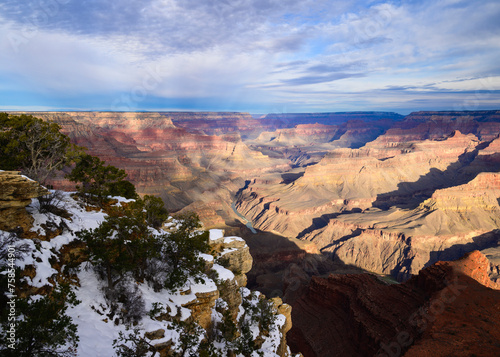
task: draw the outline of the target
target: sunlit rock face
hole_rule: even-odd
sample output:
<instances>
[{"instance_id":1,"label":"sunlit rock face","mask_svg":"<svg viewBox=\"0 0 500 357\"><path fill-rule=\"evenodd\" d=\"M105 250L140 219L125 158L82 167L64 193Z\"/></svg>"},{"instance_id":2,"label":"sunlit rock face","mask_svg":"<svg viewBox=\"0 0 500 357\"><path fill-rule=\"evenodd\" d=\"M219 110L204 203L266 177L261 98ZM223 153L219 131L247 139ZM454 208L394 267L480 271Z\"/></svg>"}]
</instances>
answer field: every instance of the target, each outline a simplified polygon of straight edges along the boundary
<instances>
[{"instance_id":1,"label":"sunlit rock face","mask_svg":"<svg viewBox=\"0 0 500 357\"><path fill-rule=\"evenodd\" d=\"M497 173L500 169L499 113L495 111L462 113L424 112L411 114L403 121L398 122L384 134L360 148L339 148L331 150L316 163L294 171L287 179L282 175L270 174L253 181L240 193L236 205L239 211L252 221L255 228L314 242L322 253L330 255L334 260L384 274L389 274L404 281L424 267L441 259L455 259L474 249L485 250L498 248L500 221L498 201L500 193L497 183ZM496 275L494 266L490 273Z\"/></svg>"}]
</instances>

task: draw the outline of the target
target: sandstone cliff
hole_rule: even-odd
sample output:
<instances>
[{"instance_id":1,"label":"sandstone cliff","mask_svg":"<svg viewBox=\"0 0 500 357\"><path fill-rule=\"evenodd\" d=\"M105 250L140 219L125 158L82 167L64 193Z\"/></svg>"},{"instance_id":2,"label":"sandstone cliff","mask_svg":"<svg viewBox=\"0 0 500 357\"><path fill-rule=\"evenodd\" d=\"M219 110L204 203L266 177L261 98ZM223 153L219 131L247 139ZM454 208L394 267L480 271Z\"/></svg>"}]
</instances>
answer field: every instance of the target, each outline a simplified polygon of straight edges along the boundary
<instances>
[{"instance_id":1,"label":"sandstone cliff","mask_svg":"<svg viewBox=\"0 0 500 357\"><path fill-rule=\"evenodd\" d=\"M436 191L431 198L425 201L413 210L391 209L387 211L371 210L332 218L325 227L307 234L303 237L314 242L321 248L322 252L331 254L334 259L379 273L390 274L399 279L403 280L418 272L422 268L439 260L451 260L473 250L480 250L499 246L500 208L497 201L500 196L499 173L482 173L467 184Z\"/></svg>"},{"instance_id":2,"label":"sandstone cliff","mask_svg":"<svg viewBox=\"0 0 500 357\"><path fill-rule=\"evenodd\" d=\"M86 147L89 153L97 156L114 166L125 169L129 179L141 194L152 194L161 196L170 211L177 211L192 204L191 211L200 206L215 208L206 215L200 217L207 227L221 226L221 222L230 221L235 218L231 208L232 195L240 188L247 177L257 176L265 172L289 169L288 160L272 159L258 151L252 150L242 141L238 131L217 132L221 136L207 135L200 131L186 129L173 123L173 119L195 122L199 120L235 122L249 120L249 116L237 113L138 113L104 112L36 112L29 113L46 120L52 120L61 125L63 132L69 136L74 143ZM72 185L60 176L52 181L56 188L72 189Z\"/></svg>"},{"instance_id":3,"label":"sandstone cliff","mask_svg":"<svg viewBox=\"0 0 500 357\"><path fill-rule=\"evenodd\" d=\"M317 164L306 168L303 176L288 184L273 185L261 184L261 180L249 186L240 196L237 207L240 212L251 219L255 227L267 230L273 230L292 237L296 237L313 223L313 219L322 215L336 213L344 210L365 209L375 204L382 206L404 200L415 195L428 194L450 182L450 179L462 165L456 164L462 156L474 151L479 142L475 136L457 133L443 141L428 141L412 143L406 150L375 150L368 145L360 149L336 149L329 153ZM287 216L301 215L300 222L282 224ZM297 226L291 229L290 224Z\"/></svg>"},{"instance_id":4,"label":"sandstone cliff","mask_svg":"<svg viewBox=\"0 0 500 357\"><path fill-rule=\"evenodd\" d=\"M470 250L497 247L500 222L498 174L493 172L500 169L497 151L499 139L481 142L475 135L455 131L445 139L405 142L395 145L380 144L385 135L359 149L336 149L327 154L318 164L310 166L290 181L273 180L274 174L253 181L239 196L236 207L259 229L313 241L323 253L328 254L336 261L357 266L371 271L392 275L400 280L406 279L424 267L441 259L455 259Z\"/></svg>"},{"instance_id":5,"label":"sandstone cliff","mask_svg":"<svg viewBox=\"0 0 500 357\"><path fill-rule=\"evenodd\" d=\"M500 291L485 287L481 282L489 283L486 258L480 252L474 252L455 262L439 262L423 270L415 277L403 284L388 285L375 276L366 274L350 275L330 275L329 279L313 278L307 288L291 300L294 325L288 336L292 349L299 350L306 356L421 356L425 355L482 356L494 356L500 354L500 348L497 342L500 337L498 328L500 301Z\"/></svg>"}]
</instances>

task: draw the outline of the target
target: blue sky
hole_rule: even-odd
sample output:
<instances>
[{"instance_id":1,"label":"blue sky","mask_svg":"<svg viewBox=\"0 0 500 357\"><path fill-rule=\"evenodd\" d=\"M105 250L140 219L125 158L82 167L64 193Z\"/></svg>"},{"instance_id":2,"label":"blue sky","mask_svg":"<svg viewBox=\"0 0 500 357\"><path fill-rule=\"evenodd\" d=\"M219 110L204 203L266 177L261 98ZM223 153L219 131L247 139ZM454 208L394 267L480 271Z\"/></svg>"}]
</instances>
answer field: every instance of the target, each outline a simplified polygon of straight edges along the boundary
<instances>
[{"instance_id":1,"label":"blue sky","mask_svg":"<svg viewBox=\"0 0 500 357\"><path fill-rule=\"evenodd\" d=\"M457 110L500 109L500 4L499 0L469 1L452 0L422 1L226 0L0 0L0 110L184 110L245 111L253 113L271 113L379 110L406 113L417 110Z\"/></svg>"}]
</instances>

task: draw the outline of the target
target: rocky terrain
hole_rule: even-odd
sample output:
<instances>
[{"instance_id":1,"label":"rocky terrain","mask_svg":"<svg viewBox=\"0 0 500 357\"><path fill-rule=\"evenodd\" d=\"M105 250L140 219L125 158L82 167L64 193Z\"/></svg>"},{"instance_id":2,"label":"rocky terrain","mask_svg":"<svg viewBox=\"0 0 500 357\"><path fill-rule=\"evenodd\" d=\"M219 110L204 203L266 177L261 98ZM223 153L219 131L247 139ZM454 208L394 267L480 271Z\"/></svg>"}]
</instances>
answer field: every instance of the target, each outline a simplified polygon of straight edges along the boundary
<instances>
[{"instance_id":1,"label":"rocky terrain","mask_svg":"<svg viewBox=\"0 0 500 357\"><path fill-rule=\"evenodd\" d=\"M239 227L249 221L256 230L288 238L312 241L320 252L337 262L353 265L404 280L438 259L454 259L469 250L495 248L497 244L498 212L496 174L500 169L500 114L496 111L472 112L415 112L403 118L395 113L332 113L251 115L244 113L186 113L48 112L32 113L37 116L58 122L75 143L87 147L89 152L126 171L129 178L142 194L154 194L162 197L170 211L197 211L206 227ZM71 188L67 181L56 179L54 185L61 188ZM485 189L488 197L480 197Z\"/></svg>"},{"instance_id":2,"label":"rocky terrain","mask_svg":"<svg viewBox=\"0 0 500 357\"><path fill-rule=\"evenodd\" d=\"M261 240L267 231L271 236L313 241L317 250L335 263L352 265L404 280L438 259L455 259L467 251L493 249L498 245L498 191L496 174L500 169L500 114L496 111L472 112L415 112L403 118L393 113L332 113L251 115L244 113L185 113L41 112L34 115L58 122L75 143L87 147L89 152L126 171L140 193L160 195L170 211L197 211L206 227L232 227L241 234L241 223L251 222ZM70 189L67 181L55 179L54 186ZM491 268L492 278L497 266L496 261Z\"/></svg>"},{"instance_id":3,"label":"rocky terrain","mask_svg":"<svg viewBox=\"0 0 500 357\"><path fill-rule=\"evenodd\" d=\"M19 299L29 299L31 295L41 299L62 284L69 284L79 301L76 305L68 309L68 318L74 323L79 340L78 348L70 351L70 356L112 356L117 352L115 342L123 334L129 334L131 327L120 321L110 309L108 300L104 298L104 285L92 268L81 242L76 239L76 231L97 227L108 216L105 211L85 206L69 193L61 193L60 200L49 212L41 211L39 198L50 192L34 181L13 172L0 171L1 212L0 249L3 256L8 248L17 250L11 264L19 269L14 290L17 305L21 304ZM291 356L286 340L286 333L291 329L291 308L278 297L268 301L271 324L264 328L258 321L260 317L252 315L266 298L258 292L252 292L246 288L247 274L251 270L253 259L243 238L224 235L224 230L214 229L209 231L210 254L201 254L205 264L205 274L200 281L189 278L186 284L173 290L154 290L144 282L135 284L135 294L142 293L142 315L134 325L133 337L147 342L148 349L157 355L166 357L191 353L184 344L187 336L192 335L191 348L195 348L210 335L213 340L219 328L225 333L214 345L220 355L236 349L241 332L235 330L229 338L225 328L239 329L245 323L249 324L251 344L245 347L267 356L283 357ZM161 232L166 233L176 229L176 222L171 216ZM128 201L117 197L115 206L126 205ZM6 301L4 286L1 301L3 309ZM47 227L61 228L47 235ZM23 227L19 227L21 215L30 217L21 221ZM7 263L1 260L0 267L4 271ZM1 335L6 332L3 324L0 328ZM36 326L40 331L44 332L43 326ZM7 348L2 345L0 352Z\"/></svg>"},{"instance_id":4,"label":"rocky terrain","mask_svg":"<svg viewBox=\"0 0 500 357\"><path fill-rule=\"evenodd\" d=\"M0 171L0 201L0 229L5 231L18 230L22 232L29 230L32 226L33 222L33 218L27 213L26 208L31 202L31 198L36 198L49 192L45 188L41 186L36 182L26 177L20 175L19 172L5 171Z\"/></svg>"},{"instance_id":5,"label":"rocky terrain","mask_svg":"<svg viewBox=\"0 0 500 357\"><path fill-rule=\"evenodd\" d=\"M176 112L163 113L170 118L176 126L182 127L191 131L202 131L209 135L218 135L237 132L246 140L256 139L263 132L273 132L278 129L293 128L298 125L307 124L320 124L335 127L350 121L365 122L375 122L381 120L386 120L395 121L400 120L404 117L396 113L374 112L320 113L290 113L259 115L252 116L246 113L210 113L190 112L188 113Z\"/></svg>"},{"instance_id":6,"label":"rocky terrain","mask_svg":"<svg viewBox=\"0 0 500 357\"><path fill-rule=\"evenodd\" d=\"M389 284L370 274L331 275L327 278L312 278L308 287L287 296L292 305L293 327L288 336L293 350L300 350L305 357L317 356L497 356L500 352L500 336L498 327L500 319L500 292L488 277L488 260L477 250L454 262L437 262L403 284Z\"/></svg>"},{"instance_id":7,"label":"rocky terrain","mask_svg":"<svg viewBox=\"0 0 500 357\"><path fill-rule=\"evenodd\" d=\"M162 113L67 112L43 112L30 114L59 123L63 132L71 138L73 142L87 148L89 153L98 156L108 163L123 169L127 172L129 180L136 186L139 193L159 195L163 199L170 211L176 211L191 205L188 209L200 212L202 220L207 227L223 226L225 221L233 220L231 207L232 196L244 183L244 177L257 176L265 172L286 170L290 167L287 160L270 158L260 152L249 149L242 141L238 133L219 136L207 135L199 131L190 131L174 125L170 116ZM73 185L60 178L53 181L54 187L70 189ZM214 117L226 117L222 114Z\"/></svg>"},{"instance_id":8,"label":"rocky terrain","mask_svg":"<svg viewBox=\"0 0 500 357\"><path fill-rule=\"evenodd\" d=\"M170 211L189 210L200 212L200 217L207 227L221 227L238 220L231 207L235 194L244 184L246 180L259 177L268 172L287 172L297 160L285 153L269 152L251 147L243 139L255 138L264 132L284 128L292 128L303 121L324 123L328 130L340 131L338 137L351 135L364 142L367 129L362 120L386 123L379 129L402 117L393 113L332 113L308 115L294 113L288 119L273 115L254 117L244 113L191 113L175 112L153 113L83 112L32 112L36 117L57 122L74 143L86 147L91 154L98 156L110 164L126 170L128 177L141 194L154 194L162 197ZM72 189L71 183L59 177L52 182L55 188ZM307 132L298 135L318 134ZM322 155L328 150L321 149ZM348 140L343 145L349 145Z\"/></svg>"},{"instance_id":9,"label":"rocky terrain","mask_svg":"<svg viewBox=\"0 0 500 357\"><path fill-rule=\"evenodd\" d=\"M497 352L499 336L492 332L499 297L482 286L496 287L500 277L500 111L478 111L474 112L417 112L404 117L391 113L333 113L251 115L244 113L158 113L66 112L41 112L34 115L59 123L72 140L113 165L124 169L141 194L161 195L170 212L196 211L207 228L223 228L228 235L244 237L246 245L237 239L230 244L242 245L222 249L239 251L232 264L239 265L231 285L245 285L293 305L294 327L289 336L290 344L306 356L433 355L435 350L443 355L490 356L487 351ZM413 313L435 309L451 280L456 278L468 286L445 311L426 321L427 330L409 320ZM0 196L0 209L6 212L14 192ZM69 189L73 186L60 176L53 181L55 187ZM472 251L463 261L451 263L437 262L455 260ZM32 223L25 215L21 232ZM450 348L458 340L463 348ZM14 211L22 212L27 200ZM250 270L248 252L254 259ZM228 298L240 301L231 291ZM276 309L283 303L276 299Z\"/></svg>"},{"instance_id":10,"label":"rocky terrain","mask_svg":"<svg viewBox=\"0 0 500 357\"><path fill-rule=\"evenodd\" d=\"M339 148L331 150L317 163L290 171L288 175L268 174L254 180L239 194L236 206L239 212L250 220L255 228L292 238L297 238L314 242L320 251L331 256L333 260L383 274L389 274L402 281L440 259L456 259L466 252L477 249L494 249L498 248L500 221L498 200L500 196L497 173L500 169L498 157L498 112L462 113L446 113L418 113L410 115L374 140L359 148ZM492 275L497 268L497 260L491 270Z\"/></svg>"},{"instance_id":11,"label":"rocky terrain","mask_svg":"<svg viewBox=\"0 0 500 357\"><path fill-rule=\"evenodd\" d=\"M304 166L316 163L327 153L336 148L358 148L375 139L397 122L389 114L386 118L382 117L377 120L373 120L368 123L358 119L352 119L336 124L322 124L318 123L310 124L299 124L294 127L262 132L258 137L252 140L247 140L248 145L252 148L260 151L272 157L284 157L290 160L296 166Z\"/></svg>"}]
</instances>

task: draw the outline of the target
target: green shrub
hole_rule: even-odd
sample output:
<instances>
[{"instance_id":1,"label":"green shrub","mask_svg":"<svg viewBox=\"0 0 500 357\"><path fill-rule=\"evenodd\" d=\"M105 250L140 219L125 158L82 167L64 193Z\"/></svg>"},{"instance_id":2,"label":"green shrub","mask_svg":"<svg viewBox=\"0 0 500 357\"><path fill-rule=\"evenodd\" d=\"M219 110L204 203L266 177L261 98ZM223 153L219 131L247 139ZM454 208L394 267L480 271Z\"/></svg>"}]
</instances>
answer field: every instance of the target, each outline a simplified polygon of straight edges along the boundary
<instances>
[{"instance_id":1,"label":"green shrub","mask_svg":"<svg viewBox=\"0 0 500 357\"><path fill-rule=\"evenodd\" d=\"M159 197L150 195L146 195L142 198L137 198L133 205L132 204L132 208L138 212L142 212L144 220L148 225L153 227L157 229L160 228L167 218L169 217L167 209L165 208L163 200Z\"/></svg>"},{"instance_id":2,"label":"green shrub","mask_svg":"<svg viewBox=\"0 0 500 357\"><path fill-rule=\"evenodd\" d=\"M183 286L190 276L201 283L206 263L199 257L199 253L208 252L208 232L199 232L200 225L198 217L192 214L180 217L177 229L173 232L161 234L154 234L147 223L148 211L143 209L143 204L131 205L127 208L114 208L106 219L95 229L83 230L76 233L79 238L86 243L89 260L93 265L100 278L106 281L105 296L113 313L115 310L119 316L125 323L133 323L138 321L143 303L137 291L127 291L127 286L131 285L130 279L140 282L146 281L157 291L165 288L174 289Z\"/></svg>"},{"instance_id":3,"label":"green shrub","mask_svg":"<svg viewBox=\"0 0 500 357\"><path fill-rule=\"evenodd\" d=\"M108 194L111 196L120 196L129 199L136 199L138 196L136 192L135 186L130 182L125 180L120 180L122 181L113 182L109 183L108 188Z\"/></svg>"},{"instance_id":4,"label":"green shrub","mask_svg":"<svg viewBox=\"0 0 500 357\"><path fill-rule=\"evenodd\" d=\"M205 261L199 257L199 253L207 253L210 249L208 241L209 237L208 231L199 231L201 225L198 217L194 214L187 214L177 218L179 222L179 227L175 231L157 236L156 240L157 244L157 250L160 254L159 259L169 264L165 267L168 274L166 274L164 282L164 288L173 289L183 286L189 277L194 277L196 282L202 282L201 276L203 275L205 268Z\"/></svg>"},{"instance_id":5,"label":"green shrub","mask_svg":"<svg viewBox=\"0 0 500 357\"><path fill-rule=\"evenodd\" d=\"M147 258L155 255L154 246L154 239L148 229L147 225L136 216L132 215L133 211L122 211L125 215L110 215L96 229L83 230L76 233L78 237L86 243L90 261L102 275L103 279L107 282L107 289L113 289L117 283L124 279L127 272L133 272L136 277L140 279Z\"/></svg>"},{"instance_id":6,"label":"green shrub","mask_svg":"<svg viewBox=\"0 0 500 357\"><path fill-rule=\"evenodd\" d=\"M72 321L70 317L65 314L68 305L75 305L79 303L76 299L75 294L70 290L69 286L62 286L57 288L50 294L35 300L29 298L25 299L18 299L16 302L16 311L18 318L16 322L16 335L17 341L14 350L8 347L9 342L6 340L6 336L2 334L0 338L0 351L2 356L22 357L43 356L58 356L63 357L76 355L76 350L79 338L77 334L77 327ZM3 331L8 331L9 321L3 319L2 324Z\"/></svg>"},{"instance_id":7,"label":"green shrub","mask_svg":"<svg viewBox=\"0 0 500 357\"><path fill-rule=\"evenodd\" d=\"M152 351L154 351L154 346L149 343L145 338L141 336L141 332L138 328L134 328L130 333L126 334L120 331L118 339L113 340L113 346L116 352L118 357L140 357L153 356Z\"/></svg>"}]
</instances>

